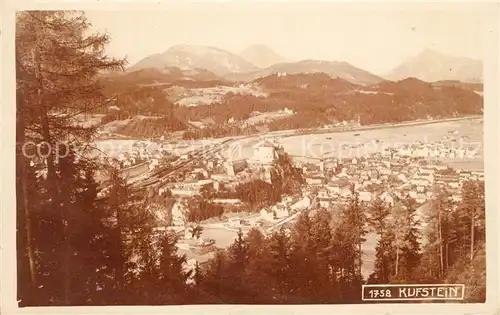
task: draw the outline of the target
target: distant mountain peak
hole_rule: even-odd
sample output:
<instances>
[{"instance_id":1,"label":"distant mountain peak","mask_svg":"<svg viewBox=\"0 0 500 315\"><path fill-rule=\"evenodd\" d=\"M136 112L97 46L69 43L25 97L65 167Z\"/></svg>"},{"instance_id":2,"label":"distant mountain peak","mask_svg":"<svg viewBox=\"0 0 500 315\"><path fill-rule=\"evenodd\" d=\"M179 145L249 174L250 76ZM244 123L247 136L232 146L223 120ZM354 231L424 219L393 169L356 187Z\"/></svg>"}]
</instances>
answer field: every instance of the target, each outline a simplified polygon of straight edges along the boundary
<instances>
[{"instance_id":1,"label":"distant mountain peak","mask_svg":"<svg viewBox=\"0 0 500 315\"><path fill-rule=\"evenodd\" d=\"M404 79L409 77L413 77L426 82L434 82L444 80L452 80L471 83L477 83L482 82L482 61L466 57L454 56L443 53L427 47L424 47L419 53L406 59L402 64L395 68L385 76L387 79L395 81Z\"/></svg>"},{"instance_id":2,"label":"distant mountain peak","mask_svg":"<svg viewBox=\"0 0 500 315\"><path fill-rule=\"evenodd\" d=\"M240 56L244 59L261 68L266 68L275 64L287 62L289 61L284 57L280 55L266 45L262 44L255 44L246 48L240 52Z\"/></svg>"},{"instance_id":3,"label":"distant mountain peak","mask_svg":"<svg viewBox=\"0 0 500 315\"><path fill-rule=\"evenodd\" d=\"M219 75L223 75L229 73L238 73L259 70L256 66L237 55L216 47L191 44L179 44L171 47L161 54L153 54L139 61L131 69L136 70L144 68L157 68L162 69L166 67L176 67L184 70L205 69Z\"/></svg>"},{"instance_id":4,"label":"distant mountain peak","mask_svg":"<svg viewBox=\"0 0 500 315\"><path fill-rule=\"evenodd\" d=\"M211 46L207 46L192 44L178 44L169 48L164 54L169 52L170 51L183 51L193 53L202 54L209 53L212 51L216 51L223 52L225 51L217 47Z\"/></svg>"},{"instance_id":5,"label":"distant mountain peak","mask_svg":"<svg viewBox=\"0 0 500 315\"><path fill-rule=\"evenodd\" d=\"M428 47L429 46L424 46L421 51L420 53L426 53L439 54L441 53L436 50Z\"/></svg>"},{"instance_id":6,"label":"distant mountain peak","mask_svg":"<svg viewBox=\"0 0 500 315\"><path fill-rule=\"evenodd\" d=\"M254 44L247 47L246 49L259 49L272 51L272 49L266 45L264 44L256 43L258 44Z\"/></svg>"},{"instance_id":7,"label":"distant mountain peak","mask_svg":"<svg viewBox=\"0 0 500 315\"><path fill-rule=\"evenodd\" d=\"M293 62L279 63L261 70L246 74L230 75L225 78L236 81L245 81L260 78L279 73L294 74L301 74L323 73L331 77L337 77L355 84L366 85L376 84L377 83L383 81L383 79L369 72L365 71L345 62L318 60L309 59Z\"/></svg>"}]
</instances>

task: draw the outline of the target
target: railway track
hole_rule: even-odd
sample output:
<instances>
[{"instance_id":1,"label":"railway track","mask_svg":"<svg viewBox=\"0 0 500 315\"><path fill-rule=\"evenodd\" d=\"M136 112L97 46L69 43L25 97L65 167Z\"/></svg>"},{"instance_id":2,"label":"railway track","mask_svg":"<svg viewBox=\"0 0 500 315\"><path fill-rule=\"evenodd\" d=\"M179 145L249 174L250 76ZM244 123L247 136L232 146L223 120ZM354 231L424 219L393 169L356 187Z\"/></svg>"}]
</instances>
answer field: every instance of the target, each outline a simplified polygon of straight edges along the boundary
<instances>
[{"instance_id":1,"label":"railway track","mask_svg":"<svg viewBox=\"0 0 500 315\"><path fill-rule=\"evenodd\" d=\"M190 153L192 157L186 161L178 162L177 164L171 165L162 166L158 169L146 174L147 178L131 183L127 183L126 187L129 188L132 195L139 193L148 189L149 188L162 183L170 177L174 175L188 165L198 161L207 156L218 152L224 149L230 142L235 140L231 138L222 142L218 144L213 148L209 149L202 148ZM100 200L105 200L109 197L103 196ZM103 189L109 188L109 186Z\"/></svg>"}]
</instances>

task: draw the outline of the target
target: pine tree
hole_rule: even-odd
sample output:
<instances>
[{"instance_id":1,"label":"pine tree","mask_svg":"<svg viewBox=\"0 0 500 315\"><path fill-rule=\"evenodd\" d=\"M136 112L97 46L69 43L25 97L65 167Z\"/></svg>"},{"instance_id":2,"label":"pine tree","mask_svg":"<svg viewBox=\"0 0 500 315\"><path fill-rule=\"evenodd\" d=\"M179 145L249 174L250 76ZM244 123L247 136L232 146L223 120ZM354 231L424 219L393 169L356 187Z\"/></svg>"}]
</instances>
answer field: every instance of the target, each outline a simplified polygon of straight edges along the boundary
<instances>
[{"instance_id":1,"label":"pine tree","mask_svg":"<svg viewBox=\"0 0 500 315\"><path fill-rule=\"evenodd\" d=\"M420 253L419 234L418 229L419 221L416 216L416 201L409 197L408 196L395 206L392 213L393 221L392 229L395 237L396 256L395 263L395 274L394 276L396 280L409 281L412 276L412 272L418 265L420 257Z\"/></svg>"},{"instance_id":2,"label":"pine tree","mask_svg":"<svg viewBox=\"0 0 500 315\"><path fill-rule=\"evenodd\" d=\"M112 239L114 240L115 244L114 260L115 264L115 275L117 296L122 296L125 284L125 265L128 259L125 249L127 244L125 221L127 216L128 206L128 201L129 193L127 189L125 180L121 178L117 169L112 169L110 174L111 184L111 188L109 196L107 200L107 205L110 213L114 218L115 223L114 228L115 232Z\"/></svg>"},{"instance_id":3,"label":"pine tree","mask_svg":"<svg viewBox=\"0 0 500 315\"><path fill-rule=\"evenodd\" d=\"M470 181L464 183L462 196L463 200L461 209L467 212L470 217L470 230L469 234L470 240L470 251L469 249L470 257L470 261L473 260L475 248L474 247L477 242L477 227L480 227L481 233L484 234L484 200L484 196L484 188L480 189L479 183ZM480 237L484 237L482 234Z\"/></svg>"},{"instance_id":4,"label":"pine tree","mask_svg":"<svg viewBox=\"0 0 500 315\"><path fill-rule=\"evenodd\" d=\"M374 272L370 276L369 282L380 283L388 283L391 276L393 268L392 267L394 262L393 247L394 236L389 226L389 222L390 208L381 199L377 198L373 202L370 208L370 212L371 216L370 223L378 237L377 244L375 249L376 253L375 268Z\"/></svg>"},{"instance_id":5,"label":"pine tree","mask_svg":"<svg viewBox=\"0 0 500 315\"><path fill-rule=\"evenodd\" d=\"M449 242L448 231L450 224L449 220L452 207L450 193L445 189L436 189L433 195L434 196L428 208L425 219L425 244L422 257L426 263L421 266L425 269L420 271L430 279L439 279L443 277L447 269L448 263L448 246Z\"/></svg>"},{"instance_id":6,"label":"pine tree","mask_svg":"<svg viewBox=\"0 0 500 315\"><path fill-rule=\"evenodd\" d=\"M56 167L58 171L56 181L60 203L58 208L54 211L47 188L47 179L39 178L38 187L40 198L36 200L40 205L40 209L34 217L34 245L37 249L38 273L39 288L36 293L40 303L59 305L68 303L83 305L98 305L107 303L105 293L115 291L108 279L113 275L107 268L110 262L109 254L113 249L112 244L108 241L111 235L111 230L104 224L108 218L103 208L96 203L97 185L94 180L95 165L86 160L78 160L75 153L72 149L65 158L60 158ZM63 212L65 220L60 220Z\"/></svg>"},{"instance_id":7,"label":"pine tree","mask_svg":"<svg viewBox=\"0 0 500 315\"><path fill-rule=\"evenodd\" d=\"M201 285L202 287L203 276L202 274L200 265L198 261L196 261L193 278L194 280L195 287L196 297L199 297L200 289Z\"/></svg>"},{"instance_id":8,"label":"pine tree","mask_svg":"<svg viewBox=\"0 0 500 315\"><path fill-rule=\"evenodd\" d=\"M290 273L290 253L291 247L290 238L283 228L278 231L273 233L267 241L266 244L266 248L267 260L265 261L264 272L265 277L261 277L262 281L266 281L271 289L264 291L269 294L268 298L270 303L285 303L288 301L290 293L290 277L292 276Z\"/></svg>"},{"instance_id":9,"label":"pine tree","mask_svg":"<svg viewBox=\"0 0 500 315\"><path fill-rule=\"evenodd\" d=\"M332 297L334 296L333 285L336 281L336 276L332 267L333 257L333 243L333 232L332 217L330 211L325 209L321 209L316 212L312 218L312 238L316 252L317 257L315 270L318 275L315 280L316 291L315 302L322 303L326 303L331 302Z\"/></svg>"},{"instance_id":10,"label":"pine tree","mask_svg":"<svg viewBox=\"0 0 500 315\"><path fill-rule=\"evenodd\" d=\"M204 280L201 287L205 291L214 296L223 303L226 303L226 290L231 290L233 285L229 286L230 283L228 275L226 271L228 263L227 255L225 251L219 250L215 254L213 259L209 263L207 270L203 276Z\"/></svg>"},{"instance_id":11,"label":"pine tree","mask_svg":"<svg viewBox=\"0 0 500 315\"><path fill-rule=\"evenodd\" d=\"M484 302L485 297L486 279L484 238L480 239L481 229L484 234L484 188L481 182L465 182L462 188L462 200L455 205L450 199L450 193L443 191L437 193L429 212L427 230L427 244L424 248L418 272L427 276L428 280L433 282L458 283L464 283L469 289L465 294L465 299L470 302ZM443 251L439 250L439 226L438 221L440 208L442 210L441 221ZM439 259L441 252L442 252L444 264ZM471 225L474 220L474 232L471 231ZM475 240L471 247L471 239ZM473 247L472 258L470 252Z\"/></svg>"},{"instance_id":12,"label":"pine tree","mask_svg":"<svg viewBox=\"0 0 500 315\"><path fill-rule=\"evenodd\" d=\"M354 186L351 186L351 195L347 205L344 209L342 215L342 223L344 226L344 231L348 233L347 238L348 238L348 242L356 246L355 258L355 266L357 274L357 278L361 281L362 277L361 273L362 261L362 245L365 240L365 237L367 233L367 217L363 209L359 200L359 194L354 190Z\"/></svg>"},{"instance_id":13,"label":"pine tree","mask_svg":"<svg viewBox=\"0 0 500 315\"><path fill-rule=\"evenodd\" d=\"M484 191L484 184L473 181L463 182L462 193L462 200L458 205L456 209L452 214L452 219L454 222L454 228L450 231L451 259L457 259L462 256L468 254L469 260L473 259L474 247L477 242L484 242L485 228L484 220L485 216Z\"/></svg>"},{"instance_id":14,"label":"pine tree","mask_svg":"<svg viewBox=\"0 0 500 315\"><path fill-rule=\"evenodd\" d=\"M338 300L343 303L351 303L359 301L359 292L362 279L358 268L359 262L359 254L358 236L349 215L344 207L342 211L339 224L334 228L332 245L333 259L333 266L336 277L336 289L338 296Z\"/></svg>"},{"instance_id":15,"label":"pine tree","mask_svg":"<svg viewBox=\"0 0 500 315\"><path fill-rule=\"evenodd\" d=\"M158 282L159 291L156 293L161 295L160 304L177 304L185 299L187 292L186 281L190 275L183 271L183 264L185 264L187 260L185 255L179 256L177 253L177 249L176 244L178 239L174 233L169 232L159 236L159 246L160 248Z\"/></svg>"},{"instance_id":16,"label":"pine tree","mask_svg":"<svg viewBox=\"0 0 500 315\"><path fill-rule=\"evenodd\" d=\"M230 277L234 282L235 286L237 286L239 292L244 292L245 285L243 276L247 265L248 251L248 245L244 237L242 231L240 227L237 234L237 239L232 243L228 249L229 261L228 272Z\"/></svg>"},{"instance_id":17,"label":"pine tree","mask_svg":"<svg viewBox=\"0 0 500 315\"><path fill-rule=\"evenodd\" d=\"M18 298L23 304L34 302L35 292L38 286L37 281L37 275L35 251L33 236L33 221L32 208L36 202L33 198L38 190L33 188L32 184L36 181L33 167L30 167L30 162L27 157L27 153L32 153L27 150L23 152L24 145L26 142L26 108L25 96L28 91L18 84L16 88L16 104L17 108L16 115L16 191L17 216L16 220L17 226L18 272ZM18 50L16 50L16 74L17 82L19 82L19 78L27 76L20 66L19 59L20 58ZM30 197L27 192L31 192Z\"/></svg>"},{"instance_id":18,"label":"pine tree","mask_svg":"<svg viewBox=\"0 0 500 315\"><path fill-rule=\"evenodd\" d=\"M109 41L109 36L97 34L88 35L89 24L84 13L67 11L24 11L18 14L16 22L16 49L17 61L22 73L17 82L19 88L24 90L24 99L25 130L33 140L46 142L52 150L47 158L48 180L55 178L54 166L56 150L60 142L75 142L89 139L93 132L92 128L85 128L75 123L75 116L109 104L102 93L102 86L97 78L99 71L121 69L126 62L108 58L104 53L104 47ZM55 187L51 187L52 192L56 191Z\"/></svg>"},{"instance_id":19,"label":"pine tree","mask_svg":"<svg viewBox=\"0 0 500 315\"><path fill-rule=\"evenodd\" d=\"M55 304L62 303L69 305L75 291L71 286L71 257L70 230L71 214L67 207L75 196L61 194L58 184L58 160L61 148L68 148L67 144L89 139L92 134L92 130L76 125L74 119L78 114L89 111L107 103L101 92L102 88L97 79L98 71L122 68L124 62L110 59L104 55L104 47L110 39L105 35L87 35L89 25L83 13L63 11L23 11L16 16L16 51L17 87L19 92L17 121L19 124L17 132L18 146L24 146L24 141L29 140L39 144L44 141L44 148L49 151L45 161L47 174L47 179L44 184L47 193L43 193L47 204L42 207L51 218L49 225L43 225L47 229L52 228L53 241L59 242L67 250L57 249L62 253L60 259L62 265L54 263L47 267L54 279L63 279L63 293L55 292L61 288L52 287L52 293L46 285L43 294L38 295L42 301L52 299ZM39 286L33 274L34 256L34 245L29 243L32 237L28 235L27 243L31 274L31 283ZM26 187L26 177L21 166L20 170L21 187ZM27 225L26 230L30 235L30 216L25 219ZM26 165L27 161L23 158L18 158L19 165ZM23 196L24 204L29 205L27 197ZM26 195L27 191L23 189L20 193ZM38 240L40 246L45 242ZM71 187L66 187L67 191L71 191Z\"/></svg>"},{"instance_id":20,"label":"pine tree","mask_svg":"<svg viewBox=\"0 0 500 315\"><path fill-rule=\"evenodd\" d=\"M316 267L316 249L313 241L312 228L312 223L308 213L303 213L298 216L291 234L291 251L290 255L292 274L296 275L292 280L292 289L296 294L298 296L306 300L313 298L315 292L313 283L316 276L315 265Z\"/></svg>"},{"instance_id":21,"label":"pine tree","mask_svg":"<svg viewBox=\"0 0 500 315\"><path fill-rule=\"evenodd\" d=\"M245 240L248 245L247 266L245 270L245 279L247 291L250 296L249 301L251 303L265 303L269 301L271 294L270 292L273 286L268 278L266 273L269 267L270 262L268 250L268 241L261 231L253 227L246 235ZM267 283L267 286L263 287L262 283Z\"/></svg>"}]
</instances>

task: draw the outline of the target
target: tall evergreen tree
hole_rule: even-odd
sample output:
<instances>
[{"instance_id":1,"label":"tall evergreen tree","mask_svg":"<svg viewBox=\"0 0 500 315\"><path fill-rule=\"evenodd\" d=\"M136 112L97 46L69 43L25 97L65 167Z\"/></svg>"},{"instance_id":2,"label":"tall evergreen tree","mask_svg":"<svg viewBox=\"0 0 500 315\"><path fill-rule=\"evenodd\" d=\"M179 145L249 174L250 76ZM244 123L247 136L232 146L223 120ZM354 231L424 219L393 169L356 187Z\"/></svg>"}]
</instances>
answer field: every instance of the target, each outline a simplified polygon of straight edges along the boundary
<instances>
[{"instance_id":1,"label":"tall evergreen tree","mask_svg":"<svg viewBox=\"0 0 500 315\"><path fill-rule=\"evenodd\" d=\"M421 274L429 279L439 279L443 277L449 264L448 260L449 240L450 216L452 211L451 194L445 189L436 189L433 195L434 197L429 205L425 214L425 238L424 253L422 257L426 263L421 267L425 267L425 270L421 270Z\"/></svg>"},{"instance_id":2,"label":"tall evergreen tree","mask_svg":"<svg viewBox=\"0 0 500 315\"><path fill-rule=\"evenodd\" d=\"M227 250L228 254L228 266L227 270L229 281L232 282L235 288L234 292L228 297L230 301L234 301L240 299L246 295L245 271L248 263L248 246L247 242L244 237L241 229L239 229L236 240L231 244ZM240 294L240 298L236 297Z\"/></svg>"},{"instance_id":3,"label":"tall evergreen tree","mask_svg":"<svg viewBox=\"0 0 500 315\"><path fill-rule=\"evenodd\" d=\"M315 271L317 274L315 281L316 291L315 302L322 303L328 303L334 298L335 292L336 275L332 266L333 262L333 225L331 212L325 209L320 209L312 216L312 240L316 249L316 264Z\"/></svg>"},{"instance_id":4,"label":"tall evergreen tree","mask_svg":"<svg viewBox=\"0 0 500 315\"><path fill-rule=\"evenodd\" d=\"M359 194L355 191L354 186L351 186L351 194L347 205L343 210L341 214L341 223L338 231L344 235L339 238L343 239L341 242L345 244L346 247L354 246L354 259L353 264L355 272L355 280L361 282L362 280L362 244L366 241L365 237L367 233L368 219L359 199Z\"/></svg>"},{"instance_id":5,"label":"tall evergreen tree","mask_svg":"<svg viewBox=\"0 0 500 315\"><path fill-rule=\"evenodd\" d=\"M317 274L315 269L317 256L316 255L316 249L313 238L312 229L312 222L309 213L303 213L298 216L293 230L291 234L291 250L290 257L292 270L291 272L296 275L292 280L292 289L299 296L307 300L312 299L315 293L314 280Z\"/></svg>"},{"instance_id":6,"label":"tall evergreen tree","mask_svg":"<svg viewBox=\"0 0 500 315\"><path fill-rule=\"evenodd\" d=\"M456 227L450 233L450 260L458 259L458 257L468 254L469 260L473 259L474 247L477 242L484 242L485 232L485 219L484 188L484 184L474 181L468 181L463 183L462 190L462 199L459 203L455 211L452 212L452 219Z\"/></svg>"},{"instance_id":7,"label":"tall evergreen tree","mask_svg":"<svg viewBox=\"0 0 500 315\"><path fill-rule=\"evenodd\" d=\"M269 299L268 302L275 303L285 303L289 300L291 293L290 280L293 275L290 272L290 254L291 246L290 237L283 228L278 231L274 232L266 242L267 255L267 259L264 271L265 277L262 281L268 282L271 290L266 291Z\"/></svg>"},{"instance_id":8,"label":"tall evergreen tree","mask_svg":"<svg viewBox=\"0 0 500 315\"><path fill-rule=\"evenodd\" d=\"M253 228L246 235L245 240L248 245L247 265L245 269L245 279L247 291L251 296L249 299L251 303L266 303L270 298L273 285L267 274L268 269L271 263L269 257L268 241L263 233L259 229ZM265 288L261 285L265 282L269 283Z\"/></svg>"},{"instance_id":9,"label":"tall evergreen tree","mask_svg":"<svg viewBox=\"0 0 500 315\"><path fill-rule=\"evenodd\" d=\"M111 231L105 223L108 218L102 208L96 203L97 186L92 175L96 167L86 161L77 159L75 152L71 150L66 157L60 158L56 168L58 172L55 180L61 200L56 212L49 201L51 197L47 188L47 179L39 178L40 209L34 217L34 244L37 249L38 272L39 287L36 292L40 303L45 303L49 305L72 304L106 304L106 293L113 292L114 288L108 279L114 274L107 268L110 263L110 253L113 249L112 244L108 241L111 235ZM61 220L61 211L64 211L65 220Z\"/></svg>"},{"instance_id":10,"label":"tall evergreen tree","mask_svg":"<svg viewBox=\"0 0 500 315\"><path fill-rule=\"evenodd\" d=\"M346 303L358 301L359 297L359 291L362 281L359 266L359 258L360 254L358 240L359 242L359 235L353 226L353 222L348 214L345 213L347 208L344 208L339 224L334 228L332 250L333 248L333 265L336 276L338 299Z\"/></svg>"},{"instance_id":11,"label":"tall evergreen tree","mask_svg":"<svg viewBox=\"0 0 500 315\"><path fill-rule=\"evenodd\" d=\"M375 249L376 253L375 266L375 270L370 276L369 282L380 283L389 283L389 281L393 272L394 257L393 252L393 248L394 235L389 226L390 222L389 221L390 209L388 205L384 203L381 199L377 198L372 203L370 210L371 217L370 218L370 224L373 228L377 236L377 244Z\"/></svg>"},{"instance_id":12,"label":"tall evergreen tree","mask_svg":"<svg viewBox=\"0 0 500 315\"><path fill-rule=\"evenodd\" d=\"M219 250L214 254L214 258L209 262L208 267L203 276L204 280L201 286L205 291L214 296L223 303L226 303L226 299L225 295L225 291L232 288L227 285L229 284L228 275L226 271L228 262L227 255L225 251Z\"/></svg>"},{"instance_id":13,"label":"tall evergreen tree","mask_svg":"<svg viewBox=\"0 0 500 315\"><path fill-rule=\"evenodd\" d=\"M395 264L395 270L394 274L395 280L408 281L412 279L412 272L419 262L420 256L420 248L419 239L420 235L418 229L420 223L416 215L416 201L408 196L395 206L392 213L393 221L393 225L392 227L395 238L396 255Z\"/></svg>"},{"instance_id":14,"label":"tall evergreen tree","mask_svg":"<svg viewBox=\"0 0 500 315\"><path fill-rule=\"evenodd\" d=\"M63 279L62 292L56 287L51 293L48 285L43 287L45 293L38 295L34 292L29 293L56 304L71 304L77 299L74 295L75 290L72 286L71 274L72 248L70 233L73 213L67 208L74 203L75 195L70 193L75 186L64 187L69 195L61 194L59 172L64 163L59 164L60 148L68 148L68 142L74 145L79 141L89 139L93 131L77 125L74 120L77 115L100 106L104 106L107 102L101 92L102 88L97 79L98 71L117 69L124 65L124 61L110 59L104 53L104 47L110 39L105 35L88 35L89 24L83 13L64 11L22 11L16 17L16 58L18 98L17 133L18 147L23 147L26 140L43 145L48 154L43 162L46 166L46 177L43 194L46 204L42 201L44 214L52 218L43 223L52 222L45 229L52 229L52 239L63 248L57 249L61 255L60 262L47 265L43 262L39 263L50 270L55 283L60 283L54 279ZM35 233L30 233L30 215L26 207L20 206L17 211L25 211L26 242L19 245L27 246L32 287L41 287L34 274L35 259L35 246L31 242ZM18 154L18 173L21 183L18 193L23 201L23 205L29 206L29 194L26 189L26 157ZM47 248L36 250L43 253ZM38 240L40 246L44 242Z\"/></svg>"},{"instance_id":15,"label":"tall evergreen tree","mask_svg":"<svg viewBox=\"0 0 500 315\"><path fill-rule=\"evenodd\" d=\"M183 267L187 260L185 255L178 255L176 244L178 240L177 236L172 231L159 236L159 248L160 252L159 259L158 279L159 283L159 294L163 295L160 301L163 304L172 304L183 303L187 296L187 289L186 282L190 275L183 270Z\"/></svg>"}]
</instances>

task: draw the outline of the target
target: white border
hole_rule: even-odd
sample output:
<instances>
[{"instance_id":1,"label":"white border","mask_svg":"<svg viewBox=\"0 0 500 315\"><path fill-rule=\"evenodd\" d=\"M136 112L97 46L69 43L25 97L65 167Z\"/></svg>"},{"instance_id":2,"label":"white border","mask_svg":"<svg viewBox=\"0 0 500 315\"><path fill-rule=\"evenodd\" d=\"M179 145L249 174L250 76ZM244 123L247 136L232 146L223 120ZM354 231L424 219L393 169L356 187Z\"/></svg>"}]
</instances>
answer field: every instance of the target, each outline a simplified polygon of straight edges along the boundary
<instances>
[{"instance_id":1,"label":"white border","mask_svg":"<svg viewBox=\"0 0 500 315\"><path fill-rule=\"evenodd\" d=\"M362 301L415 301L436 300L463 300L465 295L465 284L384 284L369 284L367 285L362 285ZM370 287L374 288L379 287L387 288L408 287L462 287L462 293L460 298L442 298L438 297L420 298L379 298L381 299L373 298L365 298L364 294L365 288L370 288Z\"/></svg>"},{"instance_id":2,"label":"white border","mask_svg":"<svg viewBox=\"0 0 500 315\"><path fill-rule=\"evenodd\" d=\"M484 116L485 168L487 224L487 299L486 303L478 304L448 303L444 304L398 304L382 303L363 305L285 305L275 306L253 305L212 305L172 306L76 307L52 307L18 308L16 300L15 211L15 138L15 115L14 44L14 10L37 9L129 10L150 10L167 9L171 5L209 5L207 2L223 2L227 5L250 5L257 2L261 5L276 5L278 1L284 6L287 1L281 0L272 2L263 0L255 1L240 0L228 1L200 1L196 4L192 1L170 0L160 3L161 0L153 1L93 0L95 1L61 0L59 2L15 0L5 0L1 2L2 26L2 98L0 126L2 162L0 168L1 245L1 273L0 290L1 306L0 313L5 314L123 314L127 313L190 314L196 313L211 314L259 314L263 313L286 314L306 313L327 314L338 313L361 314L368 313L373 314L427 314L431 313L448 314L493 314L499 311L498 253L499 193L499 174L498 170L499 152L498 142L499 136L499 66L499 25L498 20L499 6L497 1L445 1L437 2L409 1L385 2L374 0L354 3L348 0L320 0L316 3L345 4L368 7L372 9L387 8L403 4L411 6L430 5L434 8L445 7L451 4L457 5L482 4L487 6L489 17L485 31L484 86ZM304 1L299 4L296 0L293 5L313 5Z\"/></svg>"}]
</instances>

